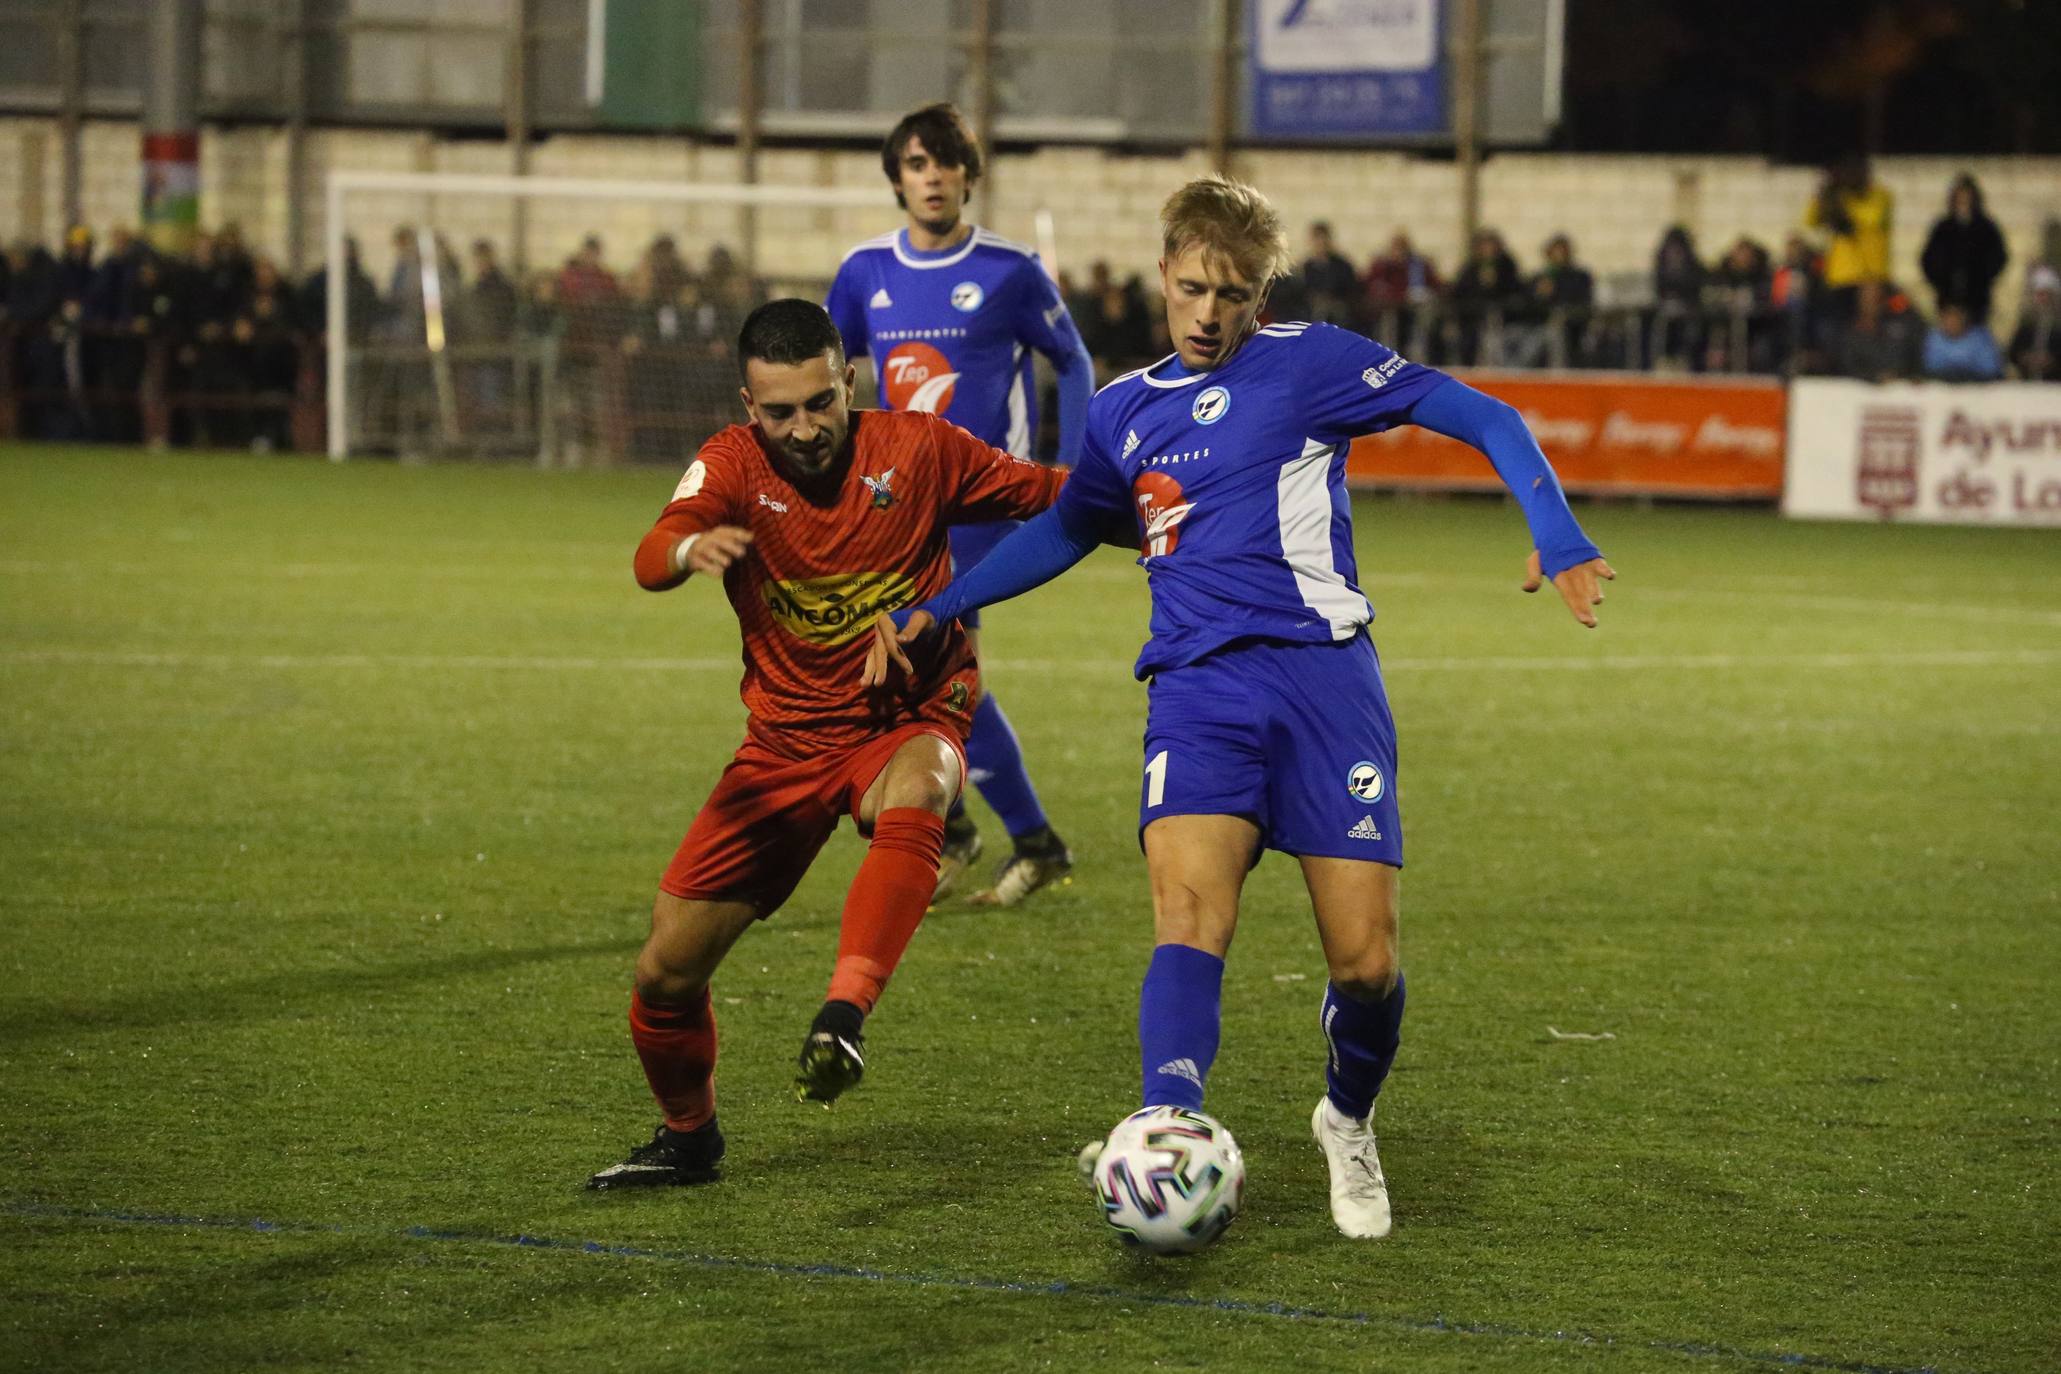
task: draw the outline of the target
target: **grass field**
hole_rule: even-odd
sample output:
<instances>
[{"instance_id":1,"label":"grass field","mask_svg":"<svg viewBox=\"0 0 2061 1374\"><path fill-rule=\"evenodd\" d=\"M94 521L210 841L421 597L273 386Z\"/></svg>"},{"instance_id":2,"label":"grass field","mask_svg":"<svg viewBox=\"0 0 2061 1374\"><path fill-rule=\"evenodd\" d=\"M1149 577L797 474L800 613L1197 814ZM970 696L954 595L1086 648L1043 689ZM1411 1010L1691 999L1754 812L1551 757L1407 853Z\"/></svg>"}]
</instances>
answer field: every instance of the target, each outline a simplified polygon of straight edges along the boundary
<instances>
[{"instance_id":1,"label":"grass field","mask_svg":"<svg viewBox=\"0 0 2061 1374\"><path fill-rule=\"evenodd\" d=\"M1292 864L1270 858L1249 885L1210 1103L1246 1147L1247 1208L1221 1245L1186 1262L1140 1259L1107 1236L1073 1170L1072 1151L1135 1105L1134 998L1151 936L1134 830L1143 692L1128 676L1146 614L1142 574L1112 551L989 619L990 674L1079 865L1076 883L1008 914L934 911L870 1029L867 1083L831 1113L789 1100L790 1062L824 985L857 841L841 833L785 912L748 936L718 980L727 1178L714 1187L608 1197L578 1186L648 1132L654 1116L623 1026L627 980L657 875L739 733L734 625L712 587L641 594L628 563L672 473L564 474L10 447L0 467L0 1368L49 1370L680 1369L2028 1370L2061 1368L2061 830L2061 541L2052 534L1786 524L1761 511L1595 507L1583 515L1621 572L1598 633L1514 589L1524 548L1515 511L1489 502L1362 501L1357 526L1401 734L1410 1015L1380 1121L1399 1229L1375 1245L1336 1237L1306 1117L1321 1088L1321 958Z\"/></svg>"}]
</instances>

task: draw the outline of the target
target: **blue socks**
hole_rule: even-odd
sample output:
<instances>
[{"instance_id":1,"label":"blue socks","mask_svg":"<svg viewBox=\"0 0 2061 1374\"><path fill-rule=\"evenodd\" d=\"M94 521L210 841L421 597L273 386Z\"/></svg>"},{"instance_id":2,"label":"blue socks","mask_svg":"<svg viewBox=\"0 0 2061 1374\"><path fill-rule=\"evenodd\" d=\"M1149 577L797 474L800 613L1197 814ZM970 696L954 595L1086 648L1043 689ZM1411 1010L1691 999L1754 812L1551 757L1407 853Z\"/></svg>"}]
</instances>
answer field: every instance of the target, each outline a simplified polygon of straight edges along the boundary
<instances>
[{"instance_id":1,"label":"blue socks","mask_svg":"<svg viewBox=\"0 0 2061 1374\"><path fill-rule=\"evenodd\" d=\"M969 775L1012 837L1020 837L1043 830L1048 822L1025 767L1017 737L993 695L983 695L975 711L967 747Z\"/></svg>"},{"instance_id":2,"label":"blue socks","mask_svg":"<svg viewBox=\"0 0 2061 1374\"><path fill-rule=\"evenodd\" d=\"M1202 1107L1205 1081L1219 1046L1221 988L1224 965L1223 960L1200 949L1175 944L1156 946L1141 989L1138 1017L1138 1034L1143 1070L1143 1102L1147 1107L1165 1105L1197 1110Z\"/></svg>"},{"instance_id":3,"label":"blue socks","mask_svg":"<svg viewBox=\"0 0 2061 1374\"><path fill-rule=\"evenodd\" d=\"M1328 1094L1336 1108L1356 1121L1366 1118L1397 1054L1405 997L1404 983L1400 970L1392 994L1378 1002L1361 1002L1341 994L1335 984L1327 984L1320 1020L1329 1048L1327 1071Z\"/></svg>"}]
</instances>

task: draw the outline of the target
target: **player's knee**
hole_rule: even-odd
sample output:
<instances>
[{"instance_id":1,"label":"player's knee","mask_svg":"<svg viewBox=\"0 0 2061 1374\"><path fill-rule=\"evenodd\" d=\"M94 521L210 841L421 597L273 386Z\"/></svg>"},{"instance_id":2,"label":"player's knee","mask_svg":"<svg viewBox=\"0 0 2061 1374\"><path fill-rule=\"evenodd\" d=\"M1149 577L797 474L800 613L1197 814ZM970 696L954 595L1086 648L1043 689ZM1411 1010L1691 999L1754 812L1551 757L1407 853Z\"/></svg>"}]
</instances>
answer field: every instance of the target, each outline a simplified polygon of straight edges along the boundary
<instances>
[{"instance_id":1,"label":"player's knee","mask_svg":"<svg viewBox=\"0 0 2061 1374\"><path fill-rule=\"evenodd\" d=\"M635 972L635 987L639 999L651 1005L689 1005L696 1001L707 988L709 980L705 971L675 957L669 957L667 950L656 942L647 942L639 956Z\"/></svg>"},{"instance_id":2,"label":"player's knee","mask_svg":"<svg viewBox=\"0 0 2061 1374\"><path fill-rule=\"evenodd\" d=\"M1358 1002L1379 1002L1387 999L1393 992L1398 981L1399 965L1393 945L1383 941L1375 941L1349 957L1333 960L1330 970L1331 981L1341 995Z\"/></svg>"},{"instance_id":3,"label":"player's knee","mask_svg":"<svg viewBox=\"0 0 2061 1374\"><path fill-rule=\"evenodd\" d=\"M883 789L881 809L910 808L926 810L940 816L945 814L957 793L959 782L958 758L942 741L925 741L936 746L898 755Z\"/></svg>"}]
</instances>

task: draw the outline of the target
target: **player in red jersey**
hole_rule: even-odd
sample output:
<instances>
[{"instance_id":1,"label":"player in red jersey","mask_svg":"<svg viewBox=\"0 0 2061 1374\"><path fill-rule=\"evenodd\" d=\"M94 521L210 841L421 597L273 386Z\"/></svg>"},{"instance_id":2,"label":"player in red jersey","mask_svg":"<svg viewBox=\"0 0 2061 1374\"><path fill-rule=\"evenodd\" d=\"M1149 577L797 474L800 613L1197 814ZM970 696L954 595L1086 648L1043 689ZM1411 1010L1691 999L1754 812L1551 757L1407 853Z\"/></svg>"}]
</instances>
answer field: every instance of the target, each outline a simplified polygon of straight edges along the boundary
<instances>
[{"instance_id":1,"label":"player in red jersey","mask_svg":"<svg viewBox=\"0 0 2061 1374\"><path fill-rule=\"evenodd\" d=\"M712 1094L717 1035L708 986L715 969L746 928L781 907L843 814L872 838L843 908L838 955L825 1002L804 1042L796 1085L802 1099L830 1102L862 1077L862 1028L934 893L946 812L965 782L964 744L981 691L973 652L955 622L911 675L883 688L859 684L877 615L939 593L950 580L949 525L1031 517L1053 503L1064 475L993 448L935 415L851 409L854 375L831 317L813 302L793 298L764 304L746 319L737 347L749 424L728 427L705 443L635 556L636 578L647 590L669 590L696 574L719 577L742 627L747 735L662 876L629 1007L633 1042L665 1120L626 1160L590 1177L594 1189L708 1181L724 1151Z\"/></svg>"}]
</instances>

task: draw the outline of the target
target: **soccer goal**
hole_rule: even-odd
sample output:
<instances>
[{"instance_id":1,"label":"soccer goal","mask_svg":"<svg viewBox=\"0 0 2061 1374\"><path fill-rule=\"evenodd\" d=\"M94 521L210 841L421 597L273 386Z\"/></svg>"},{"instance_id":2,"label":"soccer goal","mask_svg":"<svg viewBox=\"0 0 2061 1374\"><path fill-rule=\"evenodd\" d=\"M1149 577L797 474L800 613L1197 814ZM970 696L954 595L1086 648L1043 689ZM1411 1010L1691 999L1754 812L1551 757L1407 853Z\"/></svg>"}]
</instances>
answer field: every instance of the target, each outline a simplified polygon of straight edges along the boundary
<instances>
[{"instance_id":1,"label":"soccer goal","mask_svg":"<svg viewBox=\"0 0 2061 1374\"><path fill-rule=\"evenodd\" d=\"M763 300L790 294L820 299L848 247L897 226L901 217L886 189L679 183L339 170L328 176L326 253L328 452L334 461L361 455L514 459L551 467L683 460L707 434L739 417L731 349L744 315Z\"/></svg>"}]
</instances>

